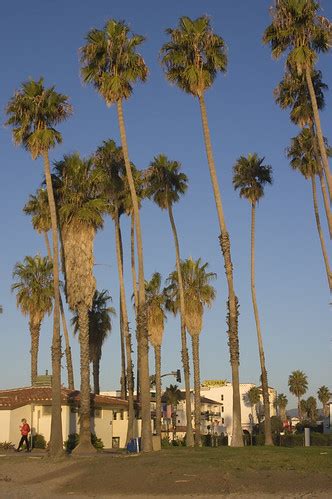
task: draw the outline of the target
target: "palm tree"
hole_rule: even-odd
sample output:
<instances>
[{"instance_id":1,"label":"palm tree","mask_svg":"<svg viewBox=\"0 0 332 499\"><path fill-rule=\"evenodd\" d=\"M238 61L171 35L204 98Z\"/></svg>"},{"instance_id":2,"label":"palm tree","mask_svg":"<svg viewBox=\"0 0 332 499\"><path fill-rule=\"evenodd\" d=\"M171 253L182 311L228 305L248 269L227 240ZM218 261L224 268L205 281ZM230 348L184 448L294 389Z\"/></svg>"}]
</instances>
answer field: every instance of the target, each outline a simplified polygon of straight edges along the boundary
<instances>
[{"instance_id":1,"label":"palm tree","mask_svg":"<svg viewBox=\"0 0 332 499\"><path fill-rule=\"evenodd\" d=\"M181 164L176 161L171 161L164 155L159 155L154 158L145 174L145 193L147 197L152 198L155 203L163 210L167 210L172 230L175 248L176 260L176 265L179 287L180 309L182 357L184 371L186 404L186 418L187 422L186 437L186 443L188 447L192 447L194 443L191 419L190 371L185 322L185 306L183 284L180 262L181 262L179 242L173 211L173 204L179 200L181 196L187 191L188 181L186 174L180 172Z\"/></svg>"},{"instance_id":2,"label":"palm tree","mask_svg":"<svg viewBox=\"0 0 332 499\"><path fill-rule=\"evenodd\" d=\"M89 344L89 310L91 310L96 287L96 282L93 274L94 258L93 248L96 231L103 227L103 216L108 207L106 198L102 195L102 187L105 177L100 170L95 168L91 159L81 159L78 153L74 153L55 163L53 181L55 186L59 209L59 214L63 251L63 268L65 276L65 292L70 309L78 314L79 339L80 343L80 366L81 376L80 399L80 443L75 449L75 453L93 451L90 434L90 378L89 361L90 357Z\"/></svg>"},{"instance_id":3,"label":"palm tree","mask_svg":"<svg viewBox=\"0 0 332 499\"><path fill-rule=\"evenodd\" d=\"M330 204L329 196L327 192L323 173L322 162L319 152L319 148L314 125L314 118L312 109L310 96L305 78L296 74L295 72L288 71L283 79L274 91L275 98L277 103L282 109L291 108L290 116L291 121L302 128L308 125L314 138L314 153L317 164L317 170L319 177L324 204L325 211L329 229L330 237L332 237L332 214ZM313 74L312 79L316 97L318 109L322 110L325 106L324 90L328 88L326 84L322 82L322 75L320 71L315 70Z\"/></svg>"},{"instance_id":4,"label":"palm tree","mask_svg":"<svg viewBox=\"0 0 332 499\"><path fill-rule=\"evenodd\" d=\"M161 277L160 273L156 272L151 277L150 281L146 282L146 301L147 307L148 329L149 338L151 343L154 348L155 356L155 372L156 394L156 433L160 438L161 434L161 347L163 338L165 318L166 320L165 309L166 297L161 287Z\"/></svg>"},{"instance_id":5,"label":"palm tree","mask_svg":"<svg viewBox=\"0 0 332 499\"><path fill-rule=\"evenodd\" d=\"M218 72L225 72L227 65L226 48L223 39L212 31L209 18L205 16L193 20L187 17L181 17L177 28L165 30L170 37L170 41L162 46L162 63L165 67L167 79L178 86L182 90L198 98L200 106L205 145L220 229L219 240L224 259L228 291L228 313L227 317L231 368L232 368L233 402L233 419L232 446L243 446L241 419L241 405L239 383L239 374L238 301L234 291L233 268L231 257L230 240L225 219L213 155L204 95L206 91L212 86Z\"/></svg>"},{"instance_id":6,"label":"palm tree","mask_svg":"<svg viewBox=\"0 0 332 499\"><path fill-rule=\"evenodd\" d=\"M287 419L286 416L286 409L288 402L288 400L285 394L281 393L276 397L275 404L276 408L278 409L278 413L282 421L284 421Z\"/></svg>"},{"instance_id":7,"label":"palm tree","mask_svg":"<svg viewBox=\"0 0 332 499\"><path fill-rule=\"evenodd\" d=\"M260 402L260 391L258 387L254 386L252 386L248 391L246 395L247 397L247 399L251 408L251 414L253 418L254 407Z\"/></svg>"},{"instance_id":8,"label":"palm tree","mask_svg":"<svg viewBox=\"0 0 332 499\"><path fill-rule=\"evenodd\" d=\"M177 414L176 413L177 406L179 402L182 398L182 394L177 385L174 385L170 384L170 386L166 388L164 395L166 400L166 403L171 406L171 412L173 431L173 440L175 439L176 429L176 422L177 424L176 418Z\"/></svg>"},{"instance_id":9,"label":"palm tree","mask_svg":"<svg viewBox=\"0 0 332 499\"><path fill-rule=\"evenodd\" d=\"M63 454L63 446L61 412L61 354L60 315L59 310L60 302L59 279L57 216L50 170L49 151L62 141L61 133L53 127L67 119L72 112L72 108L68 101L68 97L55 91L55 86L45 88L43 77L37 81L31 80L22 84L20 89L14 93L7 106L6 111L9 118L5 124L13 126L13 137L15 144L21 145L30 152L33 160L41 156L43 159L51 221L53 245L54 312L52 348L52 412L50 446L50 455L55 456Z\"/></svg>"},{"instance_id":10,"label":"palm tree","mask_svg":"<svg viewBox=\"0 0 332 499\"><path fill-rule=\"evenodd\" d=\"M185 325L191 336L192 342L194 372L195 428L195 445L199 446L201 442L200 432L201 418L200 385L199 344L199 336L202 330L203 324L203 320L204 306L211 306L215 298L215 288L210 284L211 280L216 278L216 273L207 272L208 263L202 264L200 258L196 261L190 258L180 263L181 274L183 282L183 286L185 310ZM175 314L179 313L180 305L180 297L178 281L178 271L172 272L167 280L168 285L165 290L167 297L166 307Z\"/></svg>"},{"instance_id":11,"label":"palm tree","mask_svg":"<svg viewBox=\"0 0 332 499\"><path fill-rule=\"evenodd\" d=\"M37 190L36 195L30 195L29 200L23 208L24 213L31 216L33 228L40 234L44 236L45 243L48 257L52 262L52 254L48 236L48 232L51 228L51 224L50 211L48 201L47 191L42 188ZM67 368L68 384L69 389L74 390L74 378L72 358L70 343L66 319L63 306L62 297L60 291L60 311L66 347L65 348L65 352Z\"/></svg>"},{"instance_id":12,"label":"palm tree","mask_svg":"<svg viewBox=\"0 0 332 499\"><path fill-rule=\"evenodd\" d=\"M319 15L320 4L315 0L277 0L274 8L271 9L272 17L272 22L266 29L263 36L263 43L270 45L273 57L277 59L288 51L286 64L289 69L305 77L311 101L319 147L329 191L330 199L332 201L332 177L324 143L319 114L319 110L313 82L315 67L319 52L329 52L331 44L332 25L327 18Z\"/></svg>"},{"instance_id":13,"label":"palm tree","mask_svg":"<svg viewBox=\"0 0 332 499\"><path fill-rule=\"evenodd\" d=\"M20 308L23 314L29 316L29 325L31 340L31 385L34 386L38 372L38 357L39 341L41 324L46 314L50 314L52 310L54 297L53 276L53 267L52 263L48 258L38 255L34 257L28 256L24 258L23 263L20 262L15 265L13 273L13 278L16 282L12 285L12 289L16 294L17 307Z\"/></svg>"},{"instance_id":14,"label":"palm tree","mask_svg":"<svg viewBox=\"0 0 332 499\"><path fill-rule=\"evenodd\" d=\"M148 72L147 67L141 55L137 53L137 47L144 41L144 37L137 35L130 35L129 27L123 22L110 19L102 30L94 29L90 30L86 37L86 45L81 48L81 72L84 82L92 84L104 99L107 105L116 104L123 153L127 178L130 190L135 220L138 258L139 306L137 313L137 324L140 354L140 374L142 413L142 449L147 452L152 450L149 367L148 362L148 339L146 319L145 288L142 236L138 202L129 156L123 112L123 101L131 96L134 82L141 80L145 82Z\"/></svg>"},{"instance_id":15,"label":"palm tree","mask_svg":"<svg viewBox=\"0 0 332 499\"><path fill-rule=\"evenodd\" d=\"M329 408L328 403L330 399L331 395L328 387L324 385L318 389L317 393L319 401L322 403L323 409L323 413L325 417L328 417L329 415Z\"/></svg>"},{"instance_id":16,"label":"palm tree","mask_svg":"<svg viewBox=\"0 0 332 499\"><path fill-rule=\"evenodd\" d=\"M108 302L112 300L111 296L106 289L100 292L96 290L93 299L92 308L88 311L89 321L89 339L90 361L93 367L94 393L99 395L100 391L99 373L100 375L100 363L102 355L102 348L104 343L112 329L111 315L116 316L115 310L112 306L108 306ZM72 324L74 327L74 333L79 332L79 319L77 310L72 320Z\"/></svg>"},{"instance_id":17,"label":"palm tree","mask_svg":"<svg viewBox=\"0 0 332 499\"><path fill-rule=\"evenodd\" d=\"M261 198L264 196L264 186L267 184L272 184L272 170L271 166L263 164L265 158L259 158L256 153L249 154L247 158L243 156L239 158L233 168L234 175L233 178L233 185L236 191L238 188L240 192L240 197L243 197L249 201L251 205L251 292L256 326L261 372L263 398L265 417L264 421L265 431L265 445L273 445L271 426L268 381L261 328L256 296L255 275L255 225L256 207Z\"/></svg>"},{"instance_id":18,"label":"palm tree","mask_svg":"<svg viewBox=\"0 0 332 499\"><path fill-rule=\"evenodd\" d=\"M315 149L316 137L312 135L312 130L308 128L303 128L301 132L295 137L291 139L291 146L288 148L287 155L290 160L290 164L293 169L298 170L307 179L311 179L314 211L315 215L317 229L321 245L328 283L330 291L332 290L332 276L327 249L326 248L323 232L321 226L317 198L315 175L318 174L319 167L316 160Z\"/></svg>"},{"instance_id":19,"label":"palm tree","mask_svg":"<svg viewBox=\"0 0 332 499\"><path fill-rule=\"evenodd\" d=\"M98 148L95 155L94 160L96 167L102 171L106 179L103 185L104 193L108 203L108 211L114 221L117 262L120 287L120 317L121 339L122 374L121 378L124 391L124 395L126 398L126 387L128 387L128 421L127 442L133 437L134 427L134 393L133 374L132 351L132 344L127 309L127 305L123 269L123 254L121 228L120 219L122 214L128 210L129 199L128 194L128 184L125 174L125 168L122 149L116 145L113 140L103 141L103 145ZM126 371L126 357L127 359L127 374Z\"/></svg>"},{"instance_id":20,"label":"palm tree","mask_svg":"<svg viewBox=\"0 0 332 499\"><path fill-rule=\"evenodd\" d=\"M306 392L308 388L308 382L307 377L303 371L299 370L294 370L290 375L288 381L289 390L293 395L297 397L298 401L298 415L299 419L302 419L301 408L300 404L301 398Z\"/></svg>"}]
</instances>

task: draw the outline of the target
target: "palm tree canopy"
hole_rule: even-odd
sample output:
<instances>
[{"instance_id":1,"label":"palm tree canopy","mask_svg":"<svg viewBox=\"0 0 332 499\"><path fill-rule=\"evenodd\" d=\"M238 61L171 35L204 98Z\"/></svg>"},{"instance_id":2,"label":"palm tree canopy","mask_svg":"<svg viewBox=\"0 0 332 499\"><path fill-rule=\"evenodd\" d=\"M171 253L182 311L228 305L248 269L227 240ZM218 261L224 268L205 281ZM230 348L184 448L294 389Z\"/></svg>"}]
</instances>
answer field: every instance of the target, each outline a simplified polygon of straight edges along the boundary
<instances>
[{"instance_id":1,"label":"palm tree canopy","mask_svg":"<svg viewBox=\"0 0 332 499\"><path fill-rule=\"evenodd\" d=\"M125 165L122 148L117 146L114 140L110 139L103 142L98 148L92 159L98 171L100 169L105 178L103 183L104 193L108 201L110 215L114 218L117 214L121 216L123 213L130 214L132 210L132 203L128 181L125 169ZM131 163L132 173L139 204L139 206L144 195L142 175L140 171L136 169L135 165Z\"/></svg>"},{"instance_id":2,"label":"palm tree canopy","mask_svg":"<svg viewBox=\"0 0 332 499\"><path fill-rule=\"evenodd\" d=\"M52 309L54 292L53 279L53 267L52 263L48 258L38 255L34 257L30 256L26 256L23 261L16 263L13 272L13 278L15 281L11 288L16 294L17 307L20 308L24 315L29 315L30 321L34 324L39 324L45 315L51 313Z\"/></svg>"},{"instance_id":3,"label":"palm tree canopy","mask_svg":"<svg viewBox=\"0 0 332 499\"><path fill-rule=\"evenodd\" d=\"M162 342L165 321L166 317L165 312L166 296L164 292L161 288L161 273L155 272L152 276L150 281L146 281L145 285L146 301L148 321L148 330L150 342L154 346L161 346Z\"/></svg>"},{"instance_id":4,"label":"palm tree canopy","mask_svg":"<svg viewBox=\"0 0 332 499\"><path fill-rule=\"evenodd\" d=\"M191 335L199 335L202 329L202 325L204 306L211 307L216 295L215 288L210 284L212 280L216 278L216 274L211 272L207 272L208 267L208 263L201 264L201 257L196 261L189 257L186 261L181 261L180 266L183 283L185 306L185 323L188 330ZM178 281L178 274L176 270L170 274L167 280L167 285L165 292L167 297L166 308L173 313L177 314L180 308L180 299Z\"/></svg>"},{"instance_id":5,"label":"palm tree canopy","mask_svg":"<svg viewBox=\"0 0 332 499\"><path fill-rule=\"evenodd\" d=\"M37 190L36 195L30 195L28 202L25 205L23 209L24 213L32 217L32 223L33 227L38 233L47 232L51 229L51 221L47 190L42 188Z\"/></svg>"},{"instance_id":6,"label":"palm tree canopy","mask_svg":"<svg viewBox=\"0 0 332 499\"><path fill-rule=\"evenodd\" d=\"M69 117L72 113L72 106L69 104L68 97L55 91L55 87L44 88L44 79L40 78L38 81L30 80L22 84L20 89L16 91L6 107L6 111L8 118L6 125L13 127L13 140L16 145L22 145L30 152L33 159L35 159L62 141L61 133L53 127Z\"/></svg>"},{"instance_id":7,"label":"palm tree canopy","mask_svg":"<svg viewBox=\"0 0 332 499\"><path fill-rule=\"evenodd\" d=\"M272 17L272 22L265 31L263 37L263 43L270 45L273 57L277 59L284 53L288 51L287 62L287 66L294 69L301 74L306 66L313 68L317 57L317 52L327 52L331 47L332 26L328 19L317 14L320 7L318 2L314 0L276 0L275 7L271 9Z\"/></svg>"},{"instance_id":8,"label":"palm tree canopy","mask_svg":"<svg viewBox=\"0 0 332 499\"><path fill-rule=\"evenodd\" d=\"M323 405L327 404L330 399L331 395L329 388L326 386L324 385L320 387L317 392L318 398Z\"/></svg>"},{"instance_id":9,"label":"palm tree canopy","mask_svg":"<svg viewBox=\"0 0 332 499\"><path fill-rule=\"evenodd\" d=\"M292 122L302 127L306 125L311 125L314 121L311 99L306 80L304 75L299 75L293 71L287 71L284 78L274 90L274 94L276 102L282 109L291 108L290 117ZM318 109L321 110L325 107L325 101L324 90L328 90L328 86L322 81L322 72L314 69L312 76L312 81L317 102Z\"/></svg>"},{"instance_id":10,"label":"palm tree canopy","mask_svg":"<svg viewBox=\"0 0 332 499\"><path fill-rule=\"evenodd\" d=\"M260 399L260 391L258 387L254 386L248 390L248 391L246 395L249 402L252 407L259 403Z\"/></svg>"},{"instance_id":11,"label":"palm tree canopy","mask_svg":"<svg viewBox=\"0 0 332 499\"><path fill-rule=\"evenodd\" d=\"M166 209L174 203L178 201L182 195L186 192L188 185L188 180L186 175L180 172L181 164L176 161L170 161L166 155L160 154L153 159L144 175L146 187L145 193L148 198L152 198L155 203L162 209Z\"/></svg>"},{"instance_id":12,"label":"palm tree canopy","mask_svg":"<svg viewBox=\"0 0 332 499\"><path fill-rule=\"evenodd\" d=\"M182 16L179 21L178 27L174 29L170 28L165 31L170 37L170 41L164 44L161 50L162 58L162 65L164 66L167 79L172 83L174 83L182 90L195 96L200 96L213 84L218 72L225 72L227 67L227 57L225 44L223 39L214 33L211 27L210 19L205 15L196 19L191 19L186 16Z\"/></svg>"},{"instance_id":13,"label":"palm tree canopy","mask_svg":"<svg viewBox=\"0 0 332 499\"><path fill-rule=\"evenodd\" d=\"M168 404L173 406L177 406L178 402L182 399L182 394L180 390L177 385L175 385L169 384L171 385L165 389L164 396Z\"/></svg>"},{"instance_id":14,"label":"palm tree canopy","mask_svg":"<svg viewBox=\"0 0 332 499\"><path fill-rule=\"evenodd\" d=\"M137 80L145 81L148 74L148 70L143 58L137 51L138 46L146 39L143 36L132 34L129 28L124 21L120 21L109 19L102 30L94 28L89 31L86 37L86 43L80 50L81 57L80 58L82 66L81 71L82 78L85 83L91 83L105 100L108 106L122 99L127 99L131 96L133 89L133 85Z\"/></svg>"},{"instance_id":15,"label":"palm tree canopy","mask_svg":"<svg viewBox=\"0 0 332 499\"><path fill-rule=\"evenodd\" d=\"M275 403L277 407L284 409L285 409L288 403L288 400L285 394L281 393L276 397L276 399Z\"/></svg>"},{"instance_id":16,"label":"palm tree canopy","mask_svg":"<svg viewBox=\"0 0 332 499\"><path fill-rule=\"evenodd\" d=\"M60 225L89 226L96 230L103 227L103 214L107 212L108 205L107 200L102 191L102 187L105 180L105 174L99 169L95 168L92 159L82 159L78 153L74 153L69 155L65 155L62 161L55 162L54 168L53 179L59 210Z\"/></svg>"},{"instance_id":17,"label":"palm tree canopy","mask_svg":"<svg viewBox=\"0 0 332 499\"><path fill-rule=\"evenodd\" d=\"M88 312L89 320L89 337L90 357L90 361L92 361L100 359L102 346L112 329L112 323L111 316L115 316L116 314L114 307L108 306L108 302L113 300L107 290L100 291L96 290L93 298L92 309ZM71 321L74 328L75 335L79 330L79 322L78 313L76 312Z\"/></svg>"},{"instance_id":18,"label":"palm tree canopy","mask_svg":"<svg viewBox=\"0 0 332 499\"><path fill-rule=\"evenodd\" d=\"M311 129L304 127L297 136L292 138L290 147L287 150L287 156L290 160L290 165L294 170L298 170L306 179L310 179L314 175L318 174L320 170L320 165L316 153L318 149L318 142L316 136L314 136ZM327 143L327 140L324 138L326 149L328 156L331 156L332 152Z\"/></svg>"},{"instance_id":19,"label":"palm tree canopy","mask_svg":"<svg viewBox=\"0 0 332 499\"><path fill-rule=\"evenodd\" d=\"M303 371L299 370L294 370L290 375L288 381L289 391L294 395L297 397L300 397L305 394L308 388L308 382L306 374Z\"/></svg>"},{"instance_id":20,"label":"palm tree canopy","mask_svg":"<svg viewBox=\"0 0 332 499\"><path fill-rule=\"evenodd\" d=\"M240 197L246 198L251 204L255 205L264 195L264 186L267 184L272 184L272 166L263 164L265 158L259 158L256 152L255 154L249 154L247 158L243 156L239 158L233 168L233 185L235 190L240 189Z\"/></svg>"}]
</instances>

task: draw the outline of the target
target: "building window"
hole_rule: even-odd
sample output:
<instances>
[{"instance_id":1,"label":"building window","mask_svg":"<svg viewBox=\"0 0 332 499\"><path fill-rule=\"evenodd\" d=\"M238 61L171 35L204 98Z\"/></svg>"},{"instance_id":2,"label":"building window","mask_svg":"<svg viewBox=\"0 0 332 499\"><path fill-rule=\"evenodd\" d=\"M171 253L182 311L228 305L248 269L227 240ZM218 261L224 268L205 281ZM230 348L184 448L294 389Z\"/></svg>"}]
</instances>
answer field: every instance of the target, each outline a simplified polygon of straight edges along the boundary
<instances>
[{"instance_id":1,"label":"building window","mask_svg":"<svg viewBox=\"0 0 332 499\"><path fill-rule=\"evenodd\" d=\"M221 421L222 423L223 425L225 421L223 417Z\"/></svg>"},{"instance_id":2,"label":"building window","mask_svg":"<svg viewBox=\"0 0 332 499\"><path fill-rule=\"evenodd\" d=\"M224 410L224 406L221 406L221 411L223 414Z\"/></svg>"},{"instance_id":3,"label":"building window","mask_svg":"<svg viewBox=\"0 0 332 499\"><path fill-rule=\"evenodd\" d=\"M222 393L221 397L221 401L224 401L224 395Z\"/></svg>"},{"instance_id":4,"label":"building window","mask_svg":"<svg viewBox=\"0 0 332 499\"><path fill-rule=\"evenodd\" d=\"M52 412L52 406L43 406L42 412L43 416L51 416Z\"/></svg>"}]
</instances>

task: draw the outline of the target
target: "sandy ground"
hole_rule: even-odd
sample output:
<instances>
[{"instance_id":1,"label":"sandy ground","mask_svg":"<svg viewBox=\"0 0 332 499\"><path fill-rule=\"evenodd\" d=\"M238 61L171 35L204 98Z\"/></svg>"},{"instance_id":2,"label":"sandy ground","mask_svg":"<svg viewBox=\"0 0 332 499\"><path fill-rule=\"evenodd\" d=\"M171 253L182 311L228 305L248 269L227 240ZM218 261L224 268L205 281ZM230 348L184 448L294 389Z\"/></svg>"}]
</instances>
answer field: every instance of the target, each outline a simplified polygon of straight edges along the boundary
<instances>
[{"instance_id":1,"label":"sandy ground","mask_svg":"<svg viewBox=\"0 0 332 499\"><path fill-rule=\"evenodd\" d=\"M0 456L0 499L71 497L75 498L98 497L127 498L136 497L169 497L173 499L185 497L206 498L210 496L224 498L267 498L271 497L296 498L332 498L332 472L329 468L323 472L309 473L292 469L280 470L229 469L216 466L205 459L204 463L186 462L185 454L180 460L170 454L156 453L145 455L103 454L93 457L67 457L57 461L51 460L41 453L36 452L31 454L18 454L8 453Z\"/></svg>"}]
</instances>

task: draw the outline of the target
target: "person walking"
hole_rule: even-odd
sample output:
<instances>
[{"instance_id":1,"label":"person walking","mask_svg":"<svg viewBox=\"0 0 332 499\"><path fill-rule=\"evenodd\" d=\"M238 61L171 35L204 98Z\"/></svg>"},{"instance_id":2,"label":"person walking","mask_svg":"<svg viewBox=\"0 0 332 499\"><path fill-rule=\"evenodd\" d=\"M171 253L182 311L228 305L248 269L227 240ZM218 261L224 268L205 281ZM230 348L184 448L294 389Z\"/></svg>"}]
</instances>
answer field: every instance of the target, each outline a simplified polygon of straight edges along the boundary
<instances>
[{"instance_id":1,"label":"person walking","mask_svg":"<svg viewBox=\"0 0 332 499\"><path fill-rule=\"evenodd\" d=\"M30 431L30 427L25 418L24 417L21 421L20 429L21 437L18 447L15 451L19 452L24 442L26 445L26 452L31 452L28 437L28 435Z\"/></svg>"}]
</instances>

